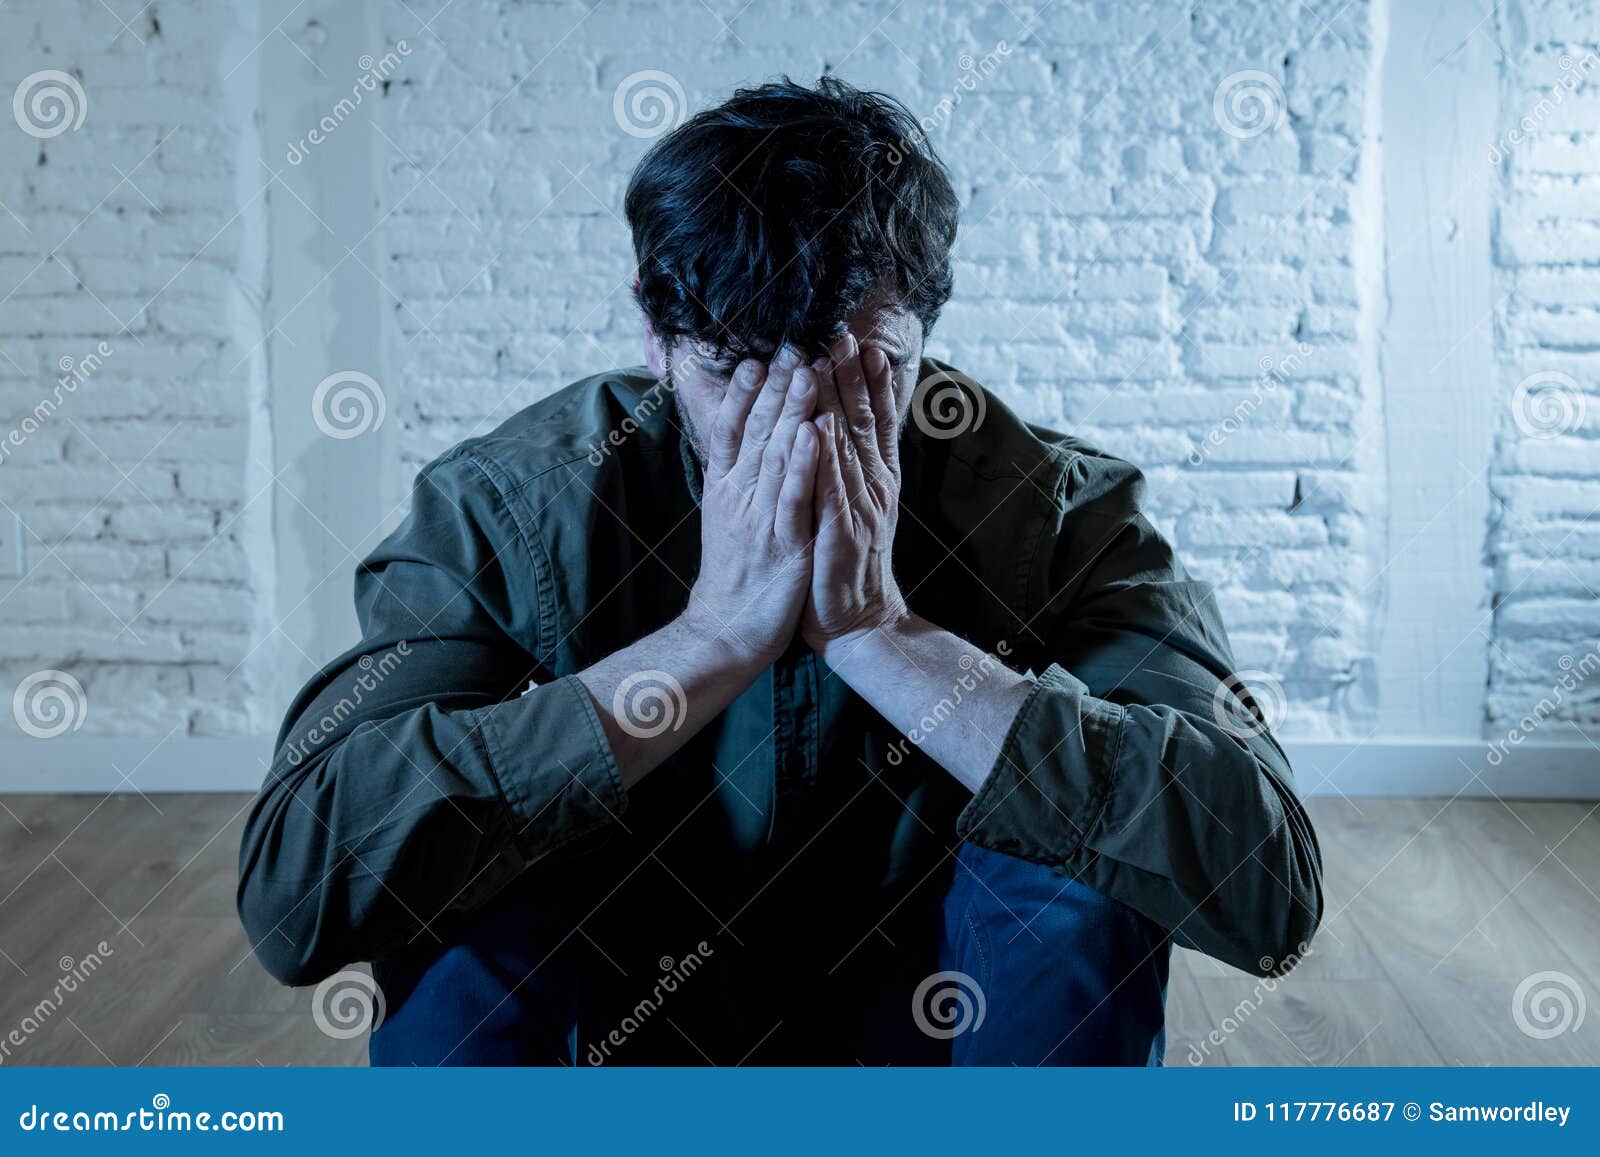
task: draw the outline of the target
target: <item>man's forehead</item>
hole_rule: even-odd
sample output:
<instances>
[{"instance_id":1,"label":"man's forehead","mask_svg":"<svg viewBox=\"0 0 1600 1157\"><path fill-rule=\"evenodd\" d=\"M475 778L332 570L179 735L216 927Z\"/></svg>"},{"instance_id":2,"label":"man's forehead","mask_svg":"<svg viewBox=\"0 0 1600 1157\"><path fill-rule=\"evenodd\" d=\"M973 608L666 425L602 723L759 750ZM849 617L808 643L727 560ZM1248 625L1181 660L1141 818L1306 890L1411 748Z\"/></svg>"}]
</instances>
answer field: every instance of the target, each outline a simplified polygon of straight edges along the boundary
<instances>
[{"instance_id":1,"label":"man's forehead","mask_svg":"<svg viewBox=\"0 0 1600 1157\"><path fill-rule=\"evenodd\" d=\"M917 319L914 313L897 297L884 296L870 299L847 318L848 329L860 339L873 336L902 344L910 339L916 327Z\"/></svg>"},{"instance_id":2,"label":"man's forehead","mask_svg":"<svg viewBox=\"0 0 1600 1157\"><path fill-rule=\"evenodd\" d=\"M832 337L842 337L846 331L855 335L858 341L872 340L897 347L905 347L913 341L919 324L916 316L897 295L875 294L836 325ZM746 348L732 350L708 341L699 340L691 343L697 354L709 360L731 352L743 357L753 357L766 362L777 354L776 343L755 341Z\"/></svg>"}]
</instances>

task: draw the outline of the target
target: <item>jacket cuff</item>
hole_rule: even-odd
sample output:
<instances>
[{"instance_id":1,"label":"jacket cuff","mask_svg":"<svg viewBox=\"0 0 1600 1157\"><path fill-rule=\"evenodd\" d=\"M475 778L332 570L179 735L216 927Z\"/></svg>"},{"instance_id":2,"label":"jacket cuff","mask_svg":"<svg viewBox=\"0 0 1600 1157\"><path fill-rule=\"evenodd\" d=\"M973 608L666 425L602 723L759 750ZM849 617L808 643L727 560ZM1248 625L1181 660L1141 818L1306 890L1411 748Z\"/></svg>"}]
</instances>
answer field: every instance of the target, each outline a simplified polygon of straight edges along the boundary
<instances>
[{"instance_id":1,"label":"jacket cuff","mask_svg":"<svg viewBox=\"0 0 1600 1157\"><path fill-rule=\"evenodd\" d=\"M612 751L586 687L573 675L534 688L518 699L477 712L488 765L511 812L513 840L530 863L610 823L626 809L627 799Z\"/></svg>"},{"instance_id":2,"label":"jacket cuff","mask_svg":"<svg viewBox=\"0 0 1600 1157\"><path fill-rule=\"evenodd\" d=\"M1058 865L1072 861L1098 822L1116 780L1116 768L1126 713L1119 705L1090 696L1086 685L1054 663L1035 682L1008 730L994 767L957 822L957 836L982 847L1037 862Z\"/></svg>"}]
</instances>

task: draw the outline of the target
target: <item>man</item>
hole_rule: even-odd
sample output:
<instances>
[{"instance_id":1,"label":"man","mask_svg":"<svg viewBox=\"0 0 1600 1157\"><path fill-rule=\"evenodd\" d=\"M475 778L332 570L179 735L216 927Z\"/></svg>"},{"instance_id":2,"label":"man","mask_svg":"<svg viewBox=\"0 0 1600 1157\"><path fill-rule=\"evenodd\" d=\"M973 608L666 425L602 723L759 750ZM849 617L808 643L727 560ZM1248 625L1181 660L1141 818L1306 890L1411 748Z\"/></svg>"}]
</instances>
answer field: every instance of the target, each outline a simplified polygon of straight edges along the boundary
<instances>
[{"instance_id":1,"label":"man","mask_svg":"<svg viewBox=\"0 0 1600 1157\"><path fill-rule=\"evenodd\" d=\"M1140 473L1070 437L1023 423L977 385L921 351L950 290L957 203L946 173L903 106L826 78L814 89L785 82L742 91L665 136L642 161L626 194L649 367L582 380L435 460L419 477L409 518L357 572L362 643L320 672L293 705L241 847L240 913L260 959L283 982L306 985L356 961L371 961L386 1012L369 1045L375 1064L880 1063L971 1064L1160 1063L1169 945L1182 943L1259 974L1290 967L1321 916L1320 855L1283 754L1236 683L1216 606L1140 512Z\"/></svg>"}]
</instances>

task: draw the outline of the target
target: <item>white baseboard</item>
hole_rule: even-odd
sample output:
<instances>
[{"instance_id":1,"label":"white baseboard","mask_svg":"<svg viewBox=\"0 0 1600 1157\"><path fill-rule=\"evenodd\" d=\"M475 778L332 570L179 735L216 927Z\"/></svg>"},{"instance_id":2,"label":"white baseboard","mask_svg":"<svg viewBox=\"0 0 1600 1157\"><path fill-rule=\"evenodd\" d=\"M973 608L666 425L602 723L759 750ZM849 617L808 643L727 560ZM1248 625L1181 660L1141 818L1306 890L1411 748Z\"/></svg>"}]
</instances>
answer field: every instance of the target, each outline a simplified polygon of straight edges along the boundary
<instances>
[{"instance_id":1,"label":"white baseboard","mask_svg":"<svg viewBox=\"0 0 1600 1157\"><path fill-rule=\"evenodd\" d=\"M272 748L272 737L132 739L62 736L51 739L0 739L0 793L80 792L104 794L114 792L201 792L256 791L264 779Z\"/></svg>"},{"instance_id":2,"label":"white baseboard","mask_svg":"<svg viewBox=\"0 0 1600 1157\"><path fill-rule=\"evenodd\" d=\"M1527 799L1600 799L1600 747L1582 740L1533 742L1495 748L1486 740L1406 739L1371 739L1285 742L1301 793L1308 795L1344 795L1354 797L1408 796Z\"/></svg>"},{"instance_id":3,"label":"white baseboard","mask_svg":"<svg viewBox=\"0 0 1600 1157\"><path fill-rule=\"evenodd\" d=\"M1302 792L1308 795L1490 797L1572 799L1600 799L1600 748L1584 742L1528 742L1500 753L1497 764L1490 762L1491 748L1486 741L1442 741L1419 739L1371 740L1360 743L1338 740L1285 742ZM114 739L64 736L49 740L0 739L0 793L140 791L144 792L255 791L264 778L272 741L269 737L239 738Z\"/></svg>"}]
</instances>

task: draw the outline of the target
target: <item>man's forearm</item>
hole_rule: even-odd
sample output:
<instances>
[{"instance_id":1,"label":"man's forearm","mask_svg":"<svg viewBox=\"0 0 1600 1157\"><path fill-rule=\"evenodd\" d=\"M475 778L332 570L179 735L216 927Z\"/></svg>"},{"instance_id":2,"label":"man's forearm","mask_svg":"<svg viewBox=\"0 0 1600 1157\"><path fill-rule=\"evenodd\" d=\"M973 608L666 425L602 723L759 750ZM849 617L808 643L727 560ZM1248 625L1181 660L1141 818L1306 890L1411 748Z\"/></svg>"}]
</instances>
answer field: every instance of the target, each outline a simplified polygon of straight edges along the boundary
<instances>
[{"instance_id":1,"label":"man's forearm","mask_svg":"<svg viewBox=\"0 0 1600 1157\"><path fill-rule=\"evenodd\" d=\"M818 455L815 435L809 424L817 394L816 376L797 349L786 344L768 366L750 358L740 363L724 391L705 451L704 485L701 500L701 565L685 612L662 628L577 674L596 707L624 788L631 787L683 745L743 693L787 645L801 616L811 575L811 498Z\"/></svg>"},{"instance_id":2,"label":"man's forearm","mask_svg":"<svg viewBox=\"0 0 1600 1157\"><path fill-rule=\"evenodd\" d=\"M591 696L613 752L622 786L630 787L674 753L749 687L769 662L732 642L727 631L710 624L702 626L687 614L576 674Z\"/></svg>"},{"instance_id":3,"label":"man's forearm","mask_svg":"<svg viewBox=\"0 0 1600 1157\"><path fill-rule=\"evenodd\" d=\"M911 738L931 758L975 793L992 770L1006 735L1033 683L976 646L912 614L893 625L829 641L822 656L825 662L888 721Z\"/></svg>"}]
</instances>

